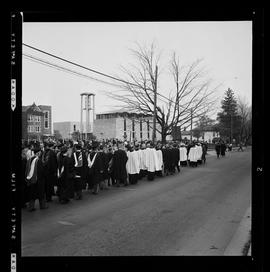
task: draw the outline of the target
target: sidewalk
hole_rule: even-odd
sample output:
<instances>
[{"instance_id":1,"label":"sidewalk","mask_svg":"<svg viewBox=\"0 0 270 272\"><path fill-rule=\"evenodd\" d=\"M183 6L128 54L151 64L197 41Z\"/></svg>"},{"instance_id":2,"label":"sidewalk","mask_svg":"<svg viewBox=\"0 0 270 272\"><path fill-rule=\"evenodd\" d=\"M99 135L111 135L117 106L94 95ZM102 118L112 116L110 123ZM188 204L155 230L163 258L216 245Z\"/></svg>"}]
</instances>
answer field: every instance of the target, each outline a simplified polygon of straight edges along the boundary
<instances>
[{"instance_id":1,"label":"sidewalk","mask_svg":"<svg viewBox=\"0 0 270 272\"><path fill-rule=\"evenodd\" d=\"M243 252L245 248L250 241L251 237L250 238L251 224L251 207L249 207L240 223L238 228L232 238L229 244L225 250L224 253L225 256L242 256L246 255L251 256L251 244L249 245L249 249L247 255Z\"/></svg>"}]
</instances>

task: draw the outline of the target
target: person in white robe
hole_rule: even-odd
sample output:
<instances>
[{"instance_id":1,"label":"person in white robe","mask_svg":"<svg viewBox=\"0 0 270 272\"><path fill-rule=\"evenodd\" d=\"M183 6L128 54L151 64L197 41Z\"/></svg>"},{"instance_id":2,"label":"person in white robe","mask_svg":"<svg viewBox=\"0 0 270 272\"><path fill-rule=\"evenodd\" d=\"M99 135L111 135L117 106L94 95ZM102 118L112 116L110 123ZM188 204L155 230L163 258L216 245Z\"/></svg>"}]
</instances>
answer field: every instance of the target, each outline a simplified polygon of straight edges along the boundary
<instances>
[{"instance_id":1,"label":"person in white robe","mask_svg":"<svg viewBox=\"0 0 270 272\"><path fill-rule=\"evenodd\" d=\"M179 162L181 166L187 166L187 150L186 146L182 143L180 145L179 151L180 155L180 159Z\"/></svg>"},{"instance_id":2,"label":"person in white robe","mask_svg":"<svg viewBox=\"0 0 270 272\"><path fill-rule=\"evenodd\" d=\"M163 175L163 155L161 150L161 146L159 145L157 145L156 150L156 154L155 159L156 157L156 175L162 177Z\"/></svg>"},{"instance_id":3,"label":"person in white robe","mask_svg":"<svg viewBox=\"0 0 270 272\"><path fill-rule=\"evenodd\" d=\"M156 149L155 151L154 147L152 143L151 144L147 144L147 147L145 153L145 159L147 171L147 179L150 181L154 180L156 168L156 164L157 160L156 156Z\"/></svg>"},{"instance_id":4,"label":"person in white robe","mask_svg":"<svg viewBox=\"0 0 270 272\"><path fill-rule=\"evenodd\" d=\"M188 158L190 162L190 166L195 167L193 166L197 166L197 154L196 145L192 145L190 148L188 156Z\"/></svg>"},{"instance_id":5,"label":"person in white robe","mask_svg":"<svg viewBox=\"0 0 270 272\"><path fill-rule=\"evenodd\" d=\"M140 152L140 178L144 178L147 174L146 159L146 145L144 143L141 145Z\"/></svg>"},{"instance_id":6,"label":"person in white robe","mask_svg":"<svg viewBox=\"0 0 270 272\"><path fill-rule=\"evenodd\" d=\"M137 151L135 151L133 146L130 146L128 152L127 150L127 155L128 159L126 165L126 167L129 179L129 183L132 184L136 184L138 180L138 176L140 171L140 167L139 154Z\"/></svg>"},{"instance_id":7,"label":"person in white robe","mask_svg":"<svg viewBox=\"0 0 270 272\"><path fill-rule=\"evenodd\" d=\"M202 147L200 143L198 143L197 146L197 162L198 164L202 164L202 151L203 153Z\"/></svg>"}]
</instances>

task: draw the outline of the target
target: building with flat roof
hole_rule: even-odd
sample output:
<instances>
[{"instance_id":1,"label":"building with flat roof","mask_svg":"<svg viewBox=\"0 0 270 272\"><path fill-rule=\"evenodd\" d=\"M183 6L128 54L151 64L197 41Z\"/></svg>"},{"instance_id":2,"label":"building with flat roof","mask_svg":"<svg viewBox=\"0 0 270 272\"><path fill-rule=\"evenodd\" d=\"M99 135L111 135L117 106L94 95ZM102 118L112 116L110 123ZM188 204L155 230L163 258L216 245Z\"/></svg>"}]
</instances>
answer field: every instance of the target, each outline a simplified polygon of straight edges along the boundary
<instances>
[{"instance_id":1,"label":"building with flat roof","mask_svg":"<svg viewBox=\"0 0 270 272\"><path fill-rule=\"evenodd\" d=\"M121 140L138 141L151 140L153 131L153 116L149 115L140 114L132 112L128 112L125 110L118 110L114 111L110 111L96 114L96 118L93 125L93 133L95 137L99 140L104 140L113 138ZM161 140L161 135L157 132L156 136L157 140ZM159 126L157 123L157 128Z\"/></svg>"}]
</instances>

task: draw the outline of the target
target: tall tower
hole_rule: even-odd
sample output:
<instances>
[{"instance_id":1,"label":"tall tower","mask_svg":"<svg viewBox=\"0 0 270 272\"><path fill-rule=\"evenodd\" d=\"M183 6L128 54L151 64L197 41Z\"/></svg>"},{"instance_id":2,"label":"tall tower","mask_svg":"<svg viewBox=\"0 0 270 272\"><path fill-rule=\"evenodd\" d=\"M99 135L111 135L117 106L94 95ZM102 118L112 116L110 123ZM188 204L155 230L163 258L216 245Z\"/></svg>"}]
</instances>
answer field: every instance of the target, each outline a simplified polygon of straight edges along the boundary
<instances>
[{"instance_id":1,"label":"tall tower","mask_svg":"<svg viewBox=\"0 0 270 272\"><path fill-rule=\"evenodd\" d=\"M94 124L95 114L95 94L93 93L82 93L80 94L81 98L81 112L80 125L80 129L81 139L89 140L87 139L89 139L92 132L93 132L93 128L90 124L90 123ZM85 111L85 128L84 130L83 121L83 111Z\"/></svg>"}]
</instances>

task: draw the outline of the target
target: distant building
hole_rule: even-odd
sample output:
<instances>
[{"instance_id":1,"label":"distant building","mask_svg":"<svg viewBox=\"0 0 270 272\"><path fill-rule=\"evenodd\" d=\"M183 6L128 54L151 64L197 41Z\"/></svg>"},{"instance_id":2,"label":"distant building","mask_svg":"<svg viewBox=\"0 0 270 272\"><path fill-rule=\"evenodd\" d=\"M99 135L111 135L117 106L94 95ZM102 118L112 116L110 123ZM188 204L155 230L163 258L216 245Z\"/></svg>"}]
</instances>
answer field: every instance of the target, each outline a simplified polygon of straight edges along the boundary
<instances>
[{"instance_id":1,"label":"distant building","mask_svg":"<svg viewBox=\"0 0 270 272\"><path fill-rule=\"evenodd\" d=\"M134 113L119 110L117 111L112 111L96 114L96 118L94 121L93 129L93 133L98 140L103 140L114 138L121 140L136 141L152 140L153 127L152 116ZM156 136L157 140L161 140L161 135L157 131ZM157 123L157 128L159 126Z\"/></svg>"},{"instance_id":2,"label":"distant building","mask_svg":"<svg viewBox=\"0 0 270 272\"><path fill-rule=\"evenodd\" d=\"M80 131L80 122L74 121L67 121L65 122L55 122L53 123L54 131L55 131L59 132L63 140L64 139L71 139L74 132Z\"/></svg>"},{"instance_id":3,"label":"distant building","mask_svg":"<svg viewBox=\"0 0 270 272\"><path fill-rule=\"evenodd\" d=\"M34 140L32 139L40 140L45 137L49 137L52 136L52 110L51 106L45 105L36 105L34 102L32 105L28 106L22 106L22 138L25 140Z\"/></svg>"},{"instance_id":4,"label":"distant building","mask_svg":"<svg viewBox=\"0 0 270 272\"><path fill-rule=\"evenodd\" d=\"M201 135L198 139L193 133L192 138L192 140L207 141L208 143L212 143L212 140L217 137L221 137L220 136L219 132L218 132L210 126L208 126L204 128L204 129L201 133ZM178 126L177 128L173 129L172 134L173 139L176 140L181 140L179 139L186 140L190 140L191 138L191 131L181 130L180 132L180 127Z\"/></svg>"}]
</instances>

